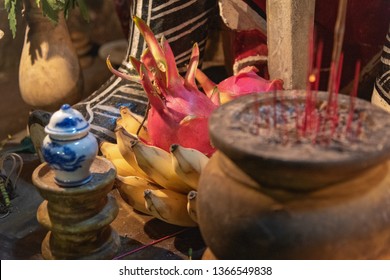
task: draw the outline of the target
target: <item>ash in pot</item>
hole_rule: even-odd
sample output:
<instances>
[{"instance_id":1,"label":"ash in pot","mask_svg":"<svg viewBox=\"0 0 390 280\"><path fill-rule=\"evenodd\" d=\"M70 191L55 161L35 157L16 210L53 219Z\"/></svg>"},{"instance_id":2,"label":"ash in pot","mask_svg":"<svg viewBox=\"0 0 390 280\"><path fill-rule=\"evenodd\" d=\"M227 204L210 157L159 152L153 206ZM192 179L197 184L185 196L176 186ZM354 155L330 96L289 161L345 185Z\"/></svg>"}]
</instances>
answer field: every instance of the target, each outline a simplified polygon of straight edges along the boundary
<instances>
[{"instance_id":1,"label":"ash in pot","mask_svg":"<svg viewBox=\"0 0 390 280\"><path fill-rule=\"evenodd\" d=\"M303 91L280 91L273 93L261 93L236 100L218 109L214 117L216 125L211 125L210 132L217 145L222 144L237 146L252 154L258 154L265 157L280 157L286 160L295 159L317 160L310 157L318 156L321 151L321 160L332 159L336 160L345 157L350 157L350 153L360 152L364 153L379 152L383 150L390 150L390 145L386 143L390 136L390 114L364 100L343 95L336 96L330 102L326 92L317 92L310 95Z\"/></svg>"}]
</instances>

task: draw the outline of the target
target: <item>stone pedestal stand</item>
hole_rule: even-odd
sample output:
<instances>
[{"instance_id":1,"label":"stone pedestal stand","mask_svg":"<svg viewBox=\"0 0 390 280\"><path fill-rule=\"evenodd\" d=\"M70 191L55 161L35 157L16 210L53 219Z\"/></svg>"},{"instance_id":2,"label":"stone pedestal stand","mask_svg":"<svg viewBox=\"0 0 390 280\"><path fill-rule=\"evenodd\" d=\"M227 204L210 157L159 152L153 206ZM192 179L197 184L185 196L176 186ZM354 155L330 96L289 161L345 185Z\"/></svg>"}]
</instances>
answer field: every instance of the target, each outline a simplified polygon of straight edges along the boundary
<instances>
[{"instance_id":1,"label":"stone pedestal stand","mask_svg":"<svg viewBox=\"0 0 390 280\"><path fill-rule=\"evenodd\" d=\"M112 189L116 173L114 166L107 159L98 156L94 161L91 168L92 180L84 185L68 188L61 187L56 184L54 180L54 172L46 162L37 167L32 176L33 182L42 196L45 200L40 206L37 212L37 218L40 224L49 230L42 244L42 254L45 259L112 259L115 255L120 245L118 234L113 230L110 224L118 214L118 207L114 198L108 194Z\"/></svg>"}]
</instances>

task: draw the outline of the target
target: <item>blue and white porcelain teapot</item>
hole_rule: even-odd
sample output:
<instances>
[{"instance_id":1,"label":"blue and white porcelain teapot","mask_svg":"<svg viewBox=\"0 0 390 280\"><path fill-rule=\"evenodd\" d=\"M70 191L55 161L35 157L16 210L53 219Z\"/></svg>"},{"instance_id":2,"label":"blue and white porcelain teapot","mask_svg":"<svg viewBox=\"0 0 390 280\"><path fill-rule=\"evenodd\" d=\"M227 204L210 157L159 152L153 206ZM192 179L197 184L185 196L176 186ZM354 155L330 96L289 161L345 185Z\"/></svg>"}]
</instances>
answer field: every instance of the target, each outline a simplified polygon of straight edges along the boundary
<instances>
[{"instance_id":1,"label":"blue and white porcelain teapot","mask_svg":"<svg viewBox=\"0 0 390 280\"><path fill-rule=\"evenodd\" d=\"M91 176L90 167L97 154L98 146L96 138L89 132L90 126L88 122L83 117L80 112L74 109L69 104L64 104L61 109L52 115L49 123L45 128L45 132L48 134L43 141L42 153L44 159L54 171L55 175L55 180L57 184L63 187L72 187L81 185L91 181Z\"/></svg>"}]
</instances>

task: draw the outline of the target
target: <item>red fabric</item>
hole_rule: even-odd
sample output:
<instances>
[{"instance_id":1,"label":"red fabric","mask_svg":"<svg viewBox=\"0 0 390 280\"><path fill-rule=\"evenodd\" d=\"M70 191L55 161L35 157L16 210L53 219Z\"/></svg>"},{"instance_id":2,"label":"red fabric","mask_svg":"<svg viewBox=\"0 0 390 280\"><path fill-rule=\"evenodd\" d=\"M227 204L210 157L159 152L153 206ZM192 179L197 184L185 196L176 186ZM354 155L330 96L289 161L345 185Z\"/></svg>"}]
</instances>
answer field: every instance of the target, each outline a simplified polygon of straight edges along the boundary
<instances>
[{"instance_id":1,"label":"red fabric","mask_svg":"<svg viewBox=\"0 0 390 280\"><path fill-rule=\"evenodd\" d=\"M363 68L376 54L380 53L383 46L390 21L390 2L387 0L350 0L348 3L343 50L344 54L343 73L341 84L341 88L347 85L353 79L355 66L356 61L360 59ZM324 41L323 68L328 68L330 63L333 44L333 32L337 14L338 0L316 0L315 20L317 36ZM322 79L321 88L325 88L327 83L326 79Z\"/></svg>"},{"instance_id":2,"label":"red fabric","mask_svg":"<svg viewBox=\"0 0 390 280\"><path fill-rule=\"evenodd\" d=\"M234 41L233 54L234 52L234 63L236 64L246 59L251 58L254 63L250 65L255 66L259 70L258 74L264 78L268 79L269 77L268 71L266 63L262 62L255 63L256 61L256 56L268 56L267 40L266 35L258 30L249 30L245 31L235 32ZM240 67L241 70L243 67Z\"/></svg>"},{"instance_id":3,"label":"red fabric","mask_svg":"<svg viewBox=\"0 0 390 280\"><path fill-rule=\"evenodd\" d=\"M265 35L258 30L249 30L245 31L237 32L235 38L235 42L234 40L235 45L236 59L240 59L258 54L267 56L268 52L266 42L267 44L267 39Z\"/></svg>"},{"instance_id":4,"label":"red fabric","mask_svg":"<svg viewBox=\"0 0 390 280\"><path fill-rule=\"evenodd\" d=\"M341 88L347 85L353 78L354 74L355 62L360 59L363 67L377 54L381 51L389 25L390 5L390 0L349 0L348 5L343 51L344 55L343 74L341 82ZM321 39L324 43L324 47L322 68L325 69L329 68L333 43L333 32L337 14L338 4L338 0L317 0L315 10L315 23L317 39ZM234 58L234 62L256 54L263 55L267 55L266 38L253 30L235 32L233 50ZM239 0L251 5L256 4L264 13L266 0ZM321 76L321 84L320 89L326 89L327 81L327 72ZM263 77L267 77L266 71L263 71Z\"/></svg>"},{"instance_id":5,"label":"red fabric","mask_svg":"<svg viewBox=\"0 0 390 280\"><path fill-rule=\"evenodd\" d=\"M266 11L266 0L252 0L252 2L254 2L258 7L264 11Z\"/></svg>"}]
</instances>

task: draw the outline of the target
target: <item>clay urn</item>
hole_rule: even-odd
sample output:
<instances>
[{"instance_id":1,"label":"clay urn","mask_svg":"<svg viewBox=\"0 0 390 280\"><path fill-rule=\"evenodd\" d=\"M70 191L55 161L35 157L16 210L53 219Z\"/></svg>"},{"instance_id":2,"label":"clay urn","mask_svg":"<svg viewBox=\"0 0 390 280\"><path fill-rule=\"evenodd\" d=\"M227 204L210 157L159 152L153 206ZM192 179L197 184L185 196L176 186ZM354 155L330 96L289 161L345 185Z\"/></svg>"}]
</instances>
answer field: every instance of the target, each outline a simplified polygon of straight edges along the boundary
<instances>
[{"instance_id":1,"label":"clay urn","mask_svg":"<svg viewBox=\"0 0 390 280\"><path fill-rule=\"evenodd\" d=\"M212 114L209 125L211 140L218 150L212 157L201 175L198 192L198 223L210 255L218 259L381 259L390 257L390 210L388 202L390 198L390 141L390 119L388 113L364 100L343 95L334 96L331 100L326 92L313 93L309 98L305 91L290 90L271 93L260 93L239 98L220 107Z\"/></svg>"},{"instance_id":2,"label":"clay urn","mask_svg":"<svg viewBox=\"0 0 390 280\"><path fill-rule=\"evenodd\" d=\"M24 16L26 20L26 27L24 43L20 59L19 72L19 85L21 96L25 103L31 106L35 109L42 109L53 112L61 105L67 103L72 105L81 100L84 85L82 73L77 54L72 42L63 13L58 13L58 23L55 24L42 14L41 8L37 7L35 0L24 0Z\"/></svg>"}]
</instances>

